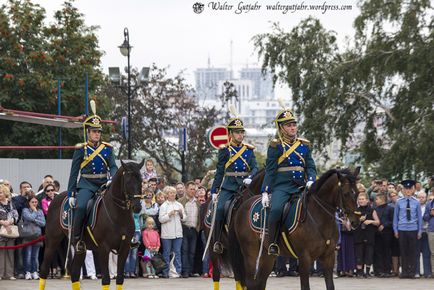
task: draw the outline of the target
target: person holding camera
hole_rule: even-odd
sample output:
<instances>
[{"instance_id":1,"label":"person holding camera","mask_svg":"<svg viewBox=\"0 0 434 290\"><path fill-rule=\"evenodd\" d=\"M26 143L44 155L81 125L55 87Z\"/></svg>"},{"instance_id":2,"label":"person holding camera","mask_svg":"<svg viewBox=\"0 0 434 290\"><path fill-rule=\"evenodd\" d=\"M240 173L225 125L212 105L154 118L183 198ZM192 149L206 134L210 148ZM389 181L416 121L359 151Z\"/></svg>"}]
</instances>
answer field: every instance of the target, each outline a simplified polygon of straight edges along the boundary
<instances>
[{"instance_id":1,"label":"person holding camera","mask_svg":"<svg viewBox=\"0 0 434 290\"><path fill-rule=\"evenodd\" d=\"M426 203L425 210L423 217L424 221L426 221L428 224L427 232L428 240L429 247L431 251L430 262L431 260L431 267L433 267L434 265L434 198ZM427 273L430 274L425 276L432 276L432 270L431 268L431 273Z\"/></svg>"}]
</instances>

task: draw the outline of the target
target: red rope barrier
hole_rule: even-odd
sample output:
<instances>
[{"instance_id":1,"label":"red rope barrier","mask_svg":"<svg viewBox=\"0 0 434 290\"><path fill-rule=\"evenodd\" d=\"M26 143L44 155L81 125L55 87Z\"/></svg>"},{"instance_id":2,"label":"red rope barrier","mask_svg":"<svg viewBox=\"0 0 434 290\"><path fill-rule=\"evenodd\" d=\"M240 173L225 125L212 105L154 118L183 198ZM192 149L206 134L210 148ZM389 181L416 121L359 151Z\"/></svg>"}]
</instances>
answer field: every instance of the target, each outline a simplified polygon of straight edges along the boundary
<instances>
[{"instance_id":1,"label":"red rope barrier","mask_svg":"<svg viewBox=\"0 0 434 290\"><path fill-rule=\"evenodd\" d=\"M45 239L45 236L41 236L33 240L26 243L16 245L12 246L0 246L0 249L5 249L7 250L12 249L16 249L26 247L37 243Z\"/></svg>"}]
</instances>

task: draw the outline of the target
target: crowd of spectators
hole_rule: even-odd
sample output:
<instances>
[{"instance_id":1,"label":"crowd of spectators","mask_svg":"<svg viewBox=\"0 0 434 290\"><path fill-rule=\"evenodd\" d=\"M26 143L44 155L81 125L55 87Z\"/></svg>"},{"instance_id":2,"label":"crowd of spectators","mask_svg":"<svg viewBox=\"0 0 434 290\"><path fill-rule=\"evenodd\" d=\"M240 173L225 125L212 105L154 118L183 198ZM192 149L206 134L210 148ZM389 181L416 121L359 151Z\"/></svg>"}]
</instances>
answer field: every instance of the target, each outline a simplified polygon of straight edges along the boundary
<instances>
[{"instance_id":1,"label":"crowd of spectators","mask_svg":"<svg viewBox=\"0 0 434 290\"><path fill-rule=\"evenodd\" d=\"M214 172L210 171L205 177L195 179L186 183L180 182L171 185L155 170L153 160L147 160L143 172L141 211L133 214L135 229L134 239L141 245L137 248L131 249L125 265L124 274L126 278L146 277L151 279L166 278L210 277L212 270L207 258L202 262L202 257L206 241L202 219L206 210L204 204L210 197L210 182ZM340 277L355 277L368 278L374 276L382 278L398 276L402 265L399 240L394 231L394 209L398 200L404 197L404 188L399 184L384 180L375 180L367 187L358 182L358 209L362 214L360 227L352 228L349 222L339 223L340 240L336 249L337 257L336 275ZM60 191L60 184L50 175L46 175L37 191L33 190L29 182L24 181L19 184L19 192L14 192L10 183L6 180L0 180L0 225L7 227L20 221L34 223L43 235L47 213L51 202ZM424 189L421 183L416 183L413 196L419 201L423 220L422 232L414 243L417 262L414 278L422 277L431 278L434 261L434 234L434 181L431 177ZM0 250L0 279L39 279L38 271L43 255L44 247L42 240L29 246ZM297 259L278 257L271 276L297 276ZM96 280L100 272L96 254L88 250L82 276ZM65 273L63 268L64 262L62 252L67 248L64 244L51 264L50 278L61 278ZM19 237L15 239L0 237L0 247L20 245L30 241ZM168 265L160 272L156 272L151 261L155 255L160 255ZM109 265L111 279L116 277L116 255L111 254ZM312 275L321 275L321 265L316 261L312 267ZM422 257L422 268L419 264Z\"/></svg>"}]
</instances>

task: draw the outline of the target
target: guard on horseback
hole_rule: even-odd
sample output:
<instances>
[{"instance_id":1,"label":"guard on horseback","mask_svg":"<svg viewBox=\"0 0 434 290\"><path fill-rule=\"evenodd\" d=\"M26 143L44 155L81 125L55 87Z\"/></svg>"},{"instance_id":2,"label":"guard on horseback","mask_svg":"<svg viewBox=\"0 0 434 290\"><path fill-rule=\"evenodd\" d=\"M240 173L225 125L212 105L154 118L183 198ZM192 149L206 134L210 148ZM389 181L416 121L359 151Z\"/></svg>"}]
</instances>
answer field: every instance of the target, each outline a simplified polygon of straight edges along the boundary
<instances>
[{"instance_id":1,"label":"guard on horseback","mask_svg":"<svg viewBox=\"0 0 434 290\"><path fill-rule=\"evenodd\" d=\"M83 124L85 142L77 144L73 157L72 162L68 187L69 206L73 209L72 242L75 246L77 253L85 253L86 247L82 240L83 229L83 225L86 215L88 201L92 199L101 186L108 186L112 177L114 176L118 168L115 161L112 145L101 140L102 125L101 124L101 118L95 114L95 103L91 100L91 107L94 114L86 119ZM79 173L81 178L78 179Z\"/></svg>"},{"instance_id":2,"label":"guard on horseback","mask_svg":"<svg viewBox=\"0 0 434 290\"><path fill-rule=\"evenodd\" d=\"M279 255L280 251L278 241L283 210L286 203L292 195L300 193L300 187L306 186L308 189L316 179L316 170L315 163L311 154L310 142L306 140L297 137L297 121L291 110L285 108L283 101L279 100L283 109L278 114L275 120L278 138L271 140L268 147L264 180L261 191L262 193L262 203L265 208L270 206L268 194L272 193L271 200L271 207L268 226L269 230L269 242L268 255Z\"/></svg>"},{"instance_id":3,"label":"guard on horseback","mask_svg":"<svg viewBox=\"0 0 434 290\"><path fill-rule=\"evenodd\" d=\"M253 177L258 171L257 164L254 152L254 146L243 143L245 132L242 120L238 117L234 108L229 108L235 117L230 119L227 125L230 140L229 144L221 145L218 154L218 161L214 181L211 188L212 197L213 201L217 203L215 222L213 236L214 240L213 251L218 254L222 254L224 249L221 240L221 235L225 221L225 206L228 201L233 199L242 185L249 185Z\"/></svg>"}]
</instances>

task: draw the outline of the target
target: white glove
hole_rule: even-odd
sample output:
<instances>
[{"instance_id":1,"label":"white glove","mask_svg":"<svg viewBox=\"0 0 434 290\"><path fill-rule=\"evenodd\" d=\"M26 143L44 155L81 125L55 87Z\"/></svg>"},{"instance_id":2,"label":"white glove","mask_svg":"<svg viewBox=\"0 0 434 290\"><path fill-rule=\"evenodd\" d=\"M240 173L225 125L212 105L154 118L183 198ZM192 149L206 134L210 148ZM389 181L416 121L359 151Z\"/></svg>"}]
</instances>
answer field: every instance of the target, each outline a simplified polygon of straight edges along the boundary
<instances>
[{"instance_id":1,"label":"white glove","mask_svg":"<svg viewBox=\"0 0 434 290\"><path fill-rule=\"evenodd\" d=\"M110 179L112 178L108 179L106 183L106 184L107 189L112 182L112 179Z\"/></svg>"},{"instance_id":2,"label":"white glove","mask_svg":"<svg viewBox=\"0 0 434 290\"><path fill-rule=\"evenodd\" d=\"M76 206L76 198L74 197L69 197L69 204L71 208L75 208Z\"/></svg>"},{"instance_id":3,"label":"white glove","mask_svg":"<svg viewBox=\"0 0 434 290\"><path fill-rule=\"evenodd\" d=\"M312 181L308 181L306 184L307 189L311 189L310 188L314 182Z\"/></svg>"},{"instance_id":4,"label":"white glove","mask_svg":"<svg viewBox=\"0 0 434 290\"><path fill-rule=\"evenodd\" d=\"M266 192L262 193L262 203L263 207L269 207L270 204L268 194L269 193Z\"/></svg>"},{"instance_id":5,"label":"white glove","mask_svg":"<svg viewBox=\"0 0 434 290\"><path fill-rule=\"evenodd\" d=\"M250 178L245 178L243 181L244 185L250 185L252 181L252 179Z\"/></svg>"},{"instance_id":6,"label":"white glove","mask_svg":"<svg viewBox=\"0 0 434 290\"><path fill-rule=\"evenodd\" d=\"M212 201L215 202L217 200L218 194L214 193L213 195L212 193Z\"/></svg>"}]
</instances>

